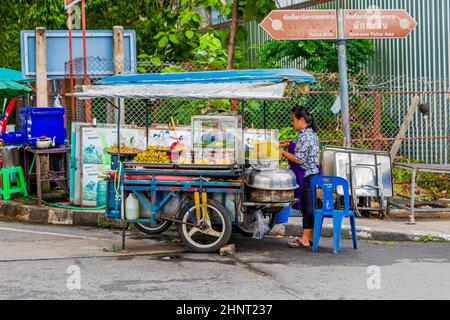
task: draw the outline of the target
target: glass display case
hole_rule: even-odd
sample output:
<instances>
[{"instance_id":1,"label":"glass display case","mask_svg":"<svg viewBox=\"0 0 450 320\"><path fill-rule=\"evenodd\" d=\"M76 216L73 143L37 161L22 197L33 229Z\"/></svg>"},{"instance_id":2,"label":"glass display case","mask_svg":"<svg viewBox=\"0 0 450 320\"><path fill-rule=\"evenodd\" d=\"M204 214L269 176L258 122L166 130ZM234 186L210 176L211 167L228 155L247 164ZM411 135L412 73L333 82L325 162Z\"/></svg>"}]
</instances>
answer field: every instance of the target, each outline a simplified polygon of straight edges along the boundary
<instances>
[{"instance_id":1,"label":"glass display case","mask_svg":"<svg viewBox=\"0 0 450 320\"><path fill-rule=\"evenodd\" d=\"M242 120L241 116L234 113L220 113L222 114L204 115L192 116L192 135L193 157L194 155L193 163L199 165L225 165L230 166L236 164L244 164L244 150L243 139Z\"/></svg>"},{"instance_id":2,"label":"glass display case","mask_svg":"<svg viewBox=\"0 0 450 320\"><path fill-rule=\"evenodd\" d=\"M279 146L279 131L275 129L246 129L244 134L246 154L246 159L248 160L249 164L258 169L275 169L279 168L279 161L280 157Z\"/></svg>"}]
</instances>

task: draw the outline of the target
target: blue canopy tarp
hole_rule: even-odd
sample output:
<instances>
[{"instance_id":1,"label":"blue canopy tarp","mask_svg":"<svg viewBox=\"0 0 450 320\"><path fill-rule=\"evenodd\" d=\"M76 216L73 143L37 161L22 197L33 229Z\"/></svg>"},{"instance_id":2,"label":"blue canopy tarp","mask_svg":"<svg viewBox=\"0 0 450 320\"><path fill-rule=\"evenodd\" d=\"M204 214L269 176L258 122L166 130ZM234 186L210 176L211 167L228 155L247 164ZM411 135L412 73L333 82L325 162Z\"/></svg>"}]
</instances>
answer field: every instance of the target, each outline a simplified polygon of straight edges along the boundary
<instances>
[{"instance_id":1,"label":"blue canopy tarp","mask_svg":"<svg viewBox=\"0 0 450 320\"><path fill-rule=\"evenodd\" d=\"M307 73L297 69L251 69L249 70L234 70L214 71L192 72L166 73L141 74L135 75L119 75L106 78L96 82L99 85L120 85L143 84L183 84L206 83L232 83L268 82L277 83L285 81L291 81L300 84L305 82L314 83L316 78Z\"/></svg>"},{"instance_id":2,"label":"blue canopy tarp","mask_svg":"<svg viewBox=\"0 0 450 320\"><path fill-rule=\"evenodd\" d=\"M96 82L95 85L83 86L83 91L73 94L79 98L110 98L161 99L179 98L202 99L239 99L272 100L284 98L286 86L290 83L297 84L316 82L314 77L300 70L294 69L257 69L253 70L239 70L167 73L132 75L123 75L113 76Z\"/></svg>"}]
</instances>

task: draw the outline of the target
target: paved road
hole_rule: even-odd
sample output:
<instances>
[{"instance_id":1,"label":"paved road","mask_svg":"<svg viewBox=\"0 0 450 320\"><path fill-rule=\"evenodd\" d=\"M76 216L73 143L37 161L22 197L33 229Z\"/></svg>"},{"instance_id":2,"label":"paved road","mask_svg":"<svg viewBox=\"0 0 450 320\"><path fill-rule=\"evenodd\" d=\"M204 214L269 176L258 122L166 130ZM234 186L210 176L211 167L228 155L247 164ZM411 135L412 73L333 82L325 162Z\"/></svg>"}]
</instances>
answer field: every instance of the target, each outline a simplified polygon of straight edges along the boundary
<instances>
[{"instance_id":1,"label":"paved road","mask_svg":"<svg viewBox=\"0 0 450 320\"><path fill-rule=\"evenodd\" d=\"M18 251L16 261L0 261L0 299L376 299L380 298L415 299L450 299L450 243L377 243L361 241L359 250L352 250L349 242L344 241L341 256L333 256L330 239L323 239L319 253L314 254L304 249L293 250L286 248L287 238L268 238L261 240L253 240L234 235L231 241L236 244L237 252L234 257L222 257L217 254L169 253L159 255L98 257L94 255L65 258L43 258L35 260L22 260ZM73 236L69 241L92 239L106 237L110 231L73 228L0 223L0 243L12 246L26 242L32 247L42 242L61 242L63 235ZM173 242L177 236L170 235L139 241ZM23 232L19 230L33 231L37 233Z\"/></svg>"}]
</instances>

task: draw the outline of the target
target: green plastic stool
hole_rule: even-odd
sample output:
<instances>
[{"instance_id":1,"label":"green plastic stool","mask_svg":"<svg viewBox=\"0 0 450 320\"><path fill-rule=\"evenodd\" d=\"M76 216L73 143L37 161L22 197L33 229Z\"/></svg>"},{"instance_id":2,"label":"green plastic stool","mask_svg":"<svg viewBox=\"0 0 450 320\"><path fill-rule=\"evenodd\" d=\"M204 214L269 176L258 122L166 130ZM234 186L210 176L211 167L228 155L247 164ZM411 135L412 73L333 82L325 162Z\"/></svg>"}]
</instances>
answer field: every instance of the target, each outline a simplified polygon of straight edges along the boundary
<instances>
[{"instance_id":1,"label":"green plastic stool","mask_svg":"<svg viewBox=\"0 0 450 320\"><path fill-rule=\"evenodd\" d=\"M2 195L4 200L8 200L11 198L11 194L20 193L25 196L28 196L23 170L21 166L16 167L4 168L0 169L2 181L2 186L0 189L0 195ZM11 186L11 176L14 176L14 178L17 182L16 186Z\"/></svg>"}]
</instances>

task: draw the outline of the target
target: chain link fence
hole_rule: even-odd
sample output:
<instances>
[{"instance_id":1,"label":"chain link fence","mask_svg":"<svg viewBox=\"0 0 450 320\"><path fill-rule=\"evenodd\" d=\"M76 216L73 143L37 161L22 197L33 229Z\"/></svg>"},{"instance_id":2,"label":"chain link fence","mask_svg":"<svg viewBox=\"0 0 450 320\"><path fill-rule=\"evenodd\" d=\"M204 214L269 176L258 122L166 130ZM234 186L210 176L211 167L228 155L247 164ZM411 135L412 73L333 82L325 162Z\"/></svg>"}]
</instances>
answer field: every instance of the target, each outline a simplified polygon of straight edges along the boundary
<instances>
[{"instance_id":1,"label":"chain link fence","mask_svg":"<svg viewBox=\"0 0 450 320\"><path fill-rule=\"evenodd\" d=\"M390 77L379 75L360 75L349 79L351 136L353 147L389 151L400 129L414 97L419 96L422 105L429 106L431 112L427 115L416 112L403 141L399 154L408 158L429 163L449 164L450 146L450 132L448 122L450 106L449 80L414 79L407 77ZM316 74L317 83L309 86L309 92L303 93L294 91L284 101L245 101L245 123L248 127L261 128L266 127L280 130L280 139L289 138L297 135L291 128L290 110L294 105L301 104L309 108L310 112L314 115L319 128L319 137L324 144L343 145L338 98L339 83L337 74ZM192 115L202 113L209 109L229 110L233 107L229 100L197 100L177 99L148 101L144 100L122 99L123 111L122 123L139 126L145 126L148 112L150 124L167 124L172 116L178 124L188 125ZM114 102L105 99L75 100L68 96L65 100L67 112L67 121L89 121L93 118L102 123L115 123ZM139 73L173 72L180 71L201 71L205 69L190 63L165 63L156 65L148 61L138 61L134 69L130 62L123 62L123 70L135 70ZM70 63L66 63L66 92L81 90L81 85L87 82L83 75L83 59L78 59L73 62L73 89L71 88ZM114 69L111 61L91 58L87 62L90 82L94 82L108 71ZM241 110L240 102L237 110Z\"/></svg>"}]
</instances>

